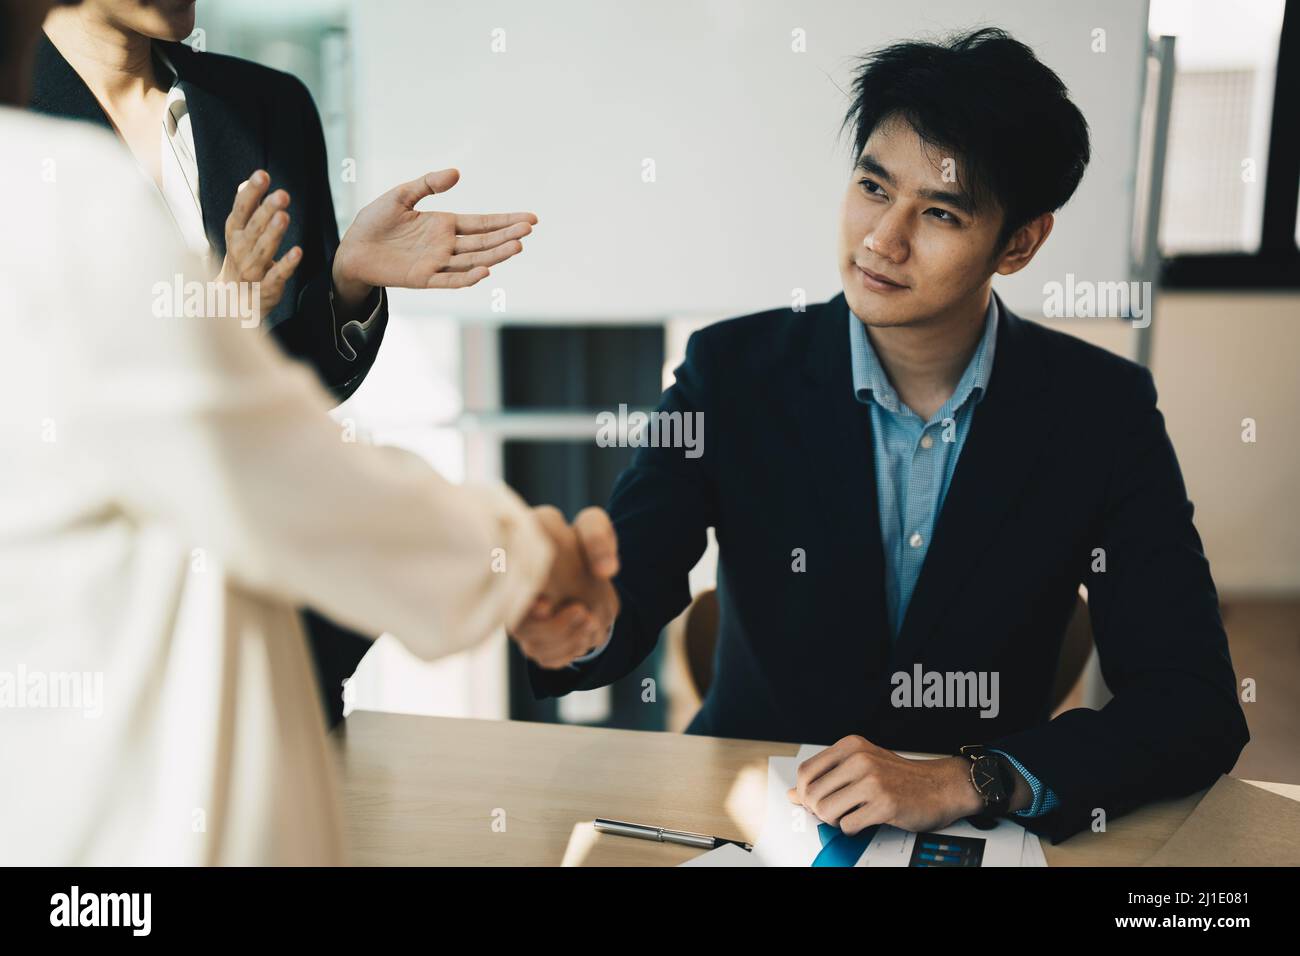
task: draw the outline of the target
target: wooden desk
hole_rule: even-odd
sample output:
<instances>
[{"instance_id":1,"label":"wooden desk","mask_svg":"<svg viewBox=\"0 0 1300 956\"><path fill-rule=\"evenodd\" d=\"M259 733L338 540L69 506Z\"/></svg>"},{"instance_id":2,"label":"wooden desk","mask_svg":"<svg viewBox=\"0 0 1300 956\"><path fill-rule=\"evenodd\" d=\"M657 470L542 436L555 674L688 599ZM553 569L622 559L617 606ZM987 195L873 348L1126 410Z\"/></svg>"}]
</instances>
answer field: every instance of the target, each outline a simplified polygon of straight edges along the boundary
<instances>
[{"instance_id":1,"label":"wooden desk","mask_svg":"<svg viewBox=\"0 0 1300 956\"><path fill-rule=\"evenodd\" d=\"M763 819L768 756L795 755L796 745L522 722L473 720L354 712L336 732L343 777L344 823L352 862L361 865L478 865L519 866L592 865L675 865L699 854L699 850L595 833L591 821L599 816L755 841ZM1138 865L1158 849L1191 812L1201 794L1153 804L1111 822L1106 834L1082 833L1057 846L1041 841L1049 865ZM1300 786L1260 784L1299 800Z\"/></svg>"}]
</instances>

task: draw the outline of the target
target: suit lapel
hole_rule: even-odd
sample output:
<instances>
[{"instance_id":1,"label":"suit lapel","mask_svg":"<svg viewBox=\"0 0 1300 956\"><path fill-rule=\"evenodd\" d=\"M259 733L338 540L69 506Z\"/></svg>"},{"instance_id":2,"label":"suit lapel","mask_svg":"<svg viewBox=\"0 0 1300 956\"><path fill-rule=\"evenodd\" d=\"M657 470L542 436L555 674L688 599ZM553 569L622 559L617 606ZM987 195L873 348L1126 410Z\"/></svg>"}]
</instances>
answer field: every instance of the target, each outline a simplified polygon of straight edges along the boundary
<instances>
[{"instance_id":1,"label":"suit lapel","mask_svg":"<svg viewBox=\"0 0 1300 956\"><path fill-rule=\"evenodd\" d=\"M31 109L44 114L90 122L112 131L115 127L91 91L43 31L39 38L35 54Z\"/></svg>"},{"instance_id":2,"label":"suit lapel","mask_svg":"<svg viewBox=\"0 0 1300 956\"><path fill-rule=\"evenodd\" d=\"M199 176L199 186L205 231L217 257L225 256L225 221L232 207L237 188L257 168L266 168L265 131L261 129L262 109L242 88L230 84L218 85L204 64L204 54L194 52L180 43L167 43L163 47L177 69L191 117Z\"/></svg>"},{"instance_id":3,"label":"suit lapel","mask_svg":"<svg viewBox=\"0 0 1300 956\"><path fill-rule=\"evenodd\" d=\"M242 88L216 83L202 57L181 43L162 44L181 81L192 120L205 231L218 257L225 255L225 220L232 206L237 187L257 168L266 168L265 136L261 126L262 109ZM32 106L37 112L89 121L113 131L113 124L89 88L43 32L37 46Z\"/></svg>"},{"instance_id":4,"label":"suit lapel","mask_svg":"<svg viewBox=\"0 0 1300 956\"><path fill-rule=\"evenodd\" d=\"M797 407L799 417L796 426L802 445L804 466L817 496L815 511L821 518L834 561L850 569L858 589L846 596L849 606L861 612L861 617L846 622L874 653L869 666L878 671L886 662L890 644L884 590L884 565L877 497L870 409L853 396L847 305L842 293L806 319L813 324Z\"/></svg>"},{"instance_id":5,"label":"suit lapel","mask_svg":"<svg viewBox=\"0 0 1300 956\"><path fill-rule=\"evenodd\" d=\"M939 621L998 532L1022 492L1046 443L1044 439L1050 428L1049 411L1040 396L1047 382L1040 356L1033 354L1025 335L1025 324L999 302L1000 314L994 365L987 392L975 409L966 439L893 652L895 665L904 666L918 660Z\"/></svg>"}]
</instances>

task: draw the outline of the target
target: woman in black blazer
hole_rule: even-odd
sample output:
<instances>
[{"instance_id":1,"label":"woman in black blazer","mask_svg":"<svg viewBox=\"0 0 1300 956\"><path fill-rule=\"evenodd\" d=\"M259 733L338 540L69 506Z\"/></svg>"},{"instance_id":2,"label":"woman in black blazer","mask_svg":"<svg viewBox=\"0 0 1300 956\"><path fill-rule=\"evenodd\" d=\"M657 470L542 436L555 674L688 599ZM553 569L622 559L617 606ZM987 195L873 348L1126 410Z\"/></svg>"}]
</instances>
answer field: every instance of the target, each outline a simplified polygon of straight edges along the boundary
<instances>
[{"instance_id":1,"label":"woman in black blazer","mask_svg":"<svg viewBox=\"0 0 1300 956\"><path fill-rule=\"evenodd\" d=\"M536 217L529 212L479 216L415 210L416 202L454 186L459 173L447 169L395 187L364 208L340 242L333 208L322 127L311 96L299 79L257 64L183 46L195 25L195 0L88 0L50 12L36 56L32 109L98 124L120 136L160 191L178 224L178 236L209 262L209 271L221 280L259 284L263 323L287 353L310 364L340 402L356 391L375 360L388 319L386 287L464 288L484 279L490 267L520 252ZM328 718L335 723L342 715L340 682L351 674L371 642L308 612L306 618Z\"/></svg>"},{"instance_id":2,"label":"woman in black blazer","mask_svg":"<svg viewBox=\"0 0 1300 956\"><path fill-rule=\"evenodd\" d=\"M462 288L487 276L488 268L519 252L536 219L530 212L477 217L413 210L423 196L449 189L459 177L455 170L440 171L394 188L363 209L340 243L333 209L323 135L318 113L305 86L294 77L254 63L214 53L193 51L179 42L194 30L194 0L86 0L78 6L53 10L37 51L32 109L99 124L121 136L157 184L157 159L166 147L165 114L174 87L184 94L197 170L197 200L214 268L223 265L222 278L262 282L262 303L279 300L262 318L286 352L309 363L340 402L357 389L375 359L388 320L385 287ZM239 225L251 220L263 233L249 237L229 227L238 189L249 179L254 190ZM241 252L246 260L233 265L229 260Z\"/></svg>"}]
</instances>

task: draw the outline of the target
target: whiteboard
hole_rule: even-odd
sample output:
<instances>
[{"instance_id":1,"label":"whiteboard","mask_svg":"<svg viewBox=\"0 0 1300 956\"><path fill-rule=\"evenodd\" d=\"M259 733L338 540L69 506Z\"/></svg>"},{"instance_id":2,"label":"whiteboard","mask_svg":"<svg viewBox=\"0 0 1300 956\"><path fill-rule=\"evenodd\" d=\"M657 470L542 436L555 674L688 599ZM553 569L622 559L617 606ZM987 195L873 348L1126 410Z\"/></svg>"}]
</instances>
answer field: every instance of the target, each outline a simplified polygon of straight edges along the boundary
<instances>
[{"instance_id":1,"label":"whiteboard","mask_svg":"<svg viewBox=\"0 0 1300 956\"><path fill-rule=\"evenodd\" d=\"M848 0L673 0L639 3L592 0L372 0L351 6L357 186L362 202L425 171L456 166L463 176L453 193L424 204L465 212L533 210L541 220L524 251L471 291L397 296L395 308L475 319L653 320L665 317L717 317L788 305L796 288L816 302L839 292L836 241L839 206L851 172L850 139L839 134L855 57L895 39L937 37L980 26L1003 26L1061 76L1091 126L1093 159L1081 184L1034 263L1017 276L995 279L995 287L1017 312L1041 316L1044 282L1077 279L1128 280L1140 105L1145 73L1147 3L1125 0L1089 2L926 0L897 5ZM1098 29L1105 31L1105 52L1093 52ZM804 32L806 51L793 50L796 29ZM646 182L646 160L653 160L654 182Z\"/></svg>"}]
</instances>

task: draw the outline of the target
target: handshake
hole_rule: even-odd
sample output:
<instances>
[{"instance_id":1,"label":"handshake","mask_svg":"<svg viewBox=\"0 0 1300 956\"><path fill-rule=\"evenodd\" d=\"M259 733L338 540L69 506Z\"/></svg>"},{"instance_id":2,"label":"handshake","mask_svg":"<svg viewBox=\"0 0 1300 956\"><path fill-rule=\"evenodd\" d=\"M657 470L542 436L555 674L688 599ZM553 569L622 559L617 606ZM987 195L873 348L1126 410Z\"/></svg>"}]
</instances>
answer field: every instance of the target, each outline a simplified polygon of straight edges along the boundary
<instances>
[{"instance_id":1,"label":"handshake","mask_svg":"<svg viewBox=\"0 0 1300 956\"><path fill-rule=\"evenodd\" d=\"M556 550L548 579L526 615L509 632L525 656L544 668L557 669L603 646L619 610L619 601L611 580L619 570L616 534L608 516L601 508L591 507L579 512L572 526L567 525L560 511L552 506L540 506L532 510Z\"/></svg>"}]
</instances>

